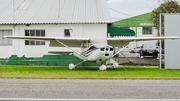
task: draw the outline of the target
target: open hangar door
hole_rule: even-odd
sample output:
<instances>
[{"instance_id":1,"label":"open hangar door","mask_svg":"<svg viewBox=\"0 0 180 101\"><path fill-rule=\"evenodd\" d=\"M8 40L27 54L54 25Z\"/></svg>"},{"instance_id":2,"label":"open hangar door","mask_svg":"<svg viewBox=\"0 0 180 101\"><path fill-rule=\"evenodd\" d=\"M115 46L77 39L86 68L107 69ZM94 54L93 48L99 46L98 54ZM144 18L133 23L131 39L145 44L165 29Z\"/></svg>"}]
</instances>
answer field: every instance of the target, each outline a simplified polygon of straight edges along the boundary
<instances>
[{"instance_id":1,"label":"open hangar door","mask_svg":"<svg viewBox=\"0 0 180 101\"><path fill-rule=\"evenodd\" d=\"M180 39L176 39L178 40L165 40L165 69L180 69ZM165 17L164 22L165 32L165 36L180 36L180 14L164 14Z\"/></svg>"}]
</instances>

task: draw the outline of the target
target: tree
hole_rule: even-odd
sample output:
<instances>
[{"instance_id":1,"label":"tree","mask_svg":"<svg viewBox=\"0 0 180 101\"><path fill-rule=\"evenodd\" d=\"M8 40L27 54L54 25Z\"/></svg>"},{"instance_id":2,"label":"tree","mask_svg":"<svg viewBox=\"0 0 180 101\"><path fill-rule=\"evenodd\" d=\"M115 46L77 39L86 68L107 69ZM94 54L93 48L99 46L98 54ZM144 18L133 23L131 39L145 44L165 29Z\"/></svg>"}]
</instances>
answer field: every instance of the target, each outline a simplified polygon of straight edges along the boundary
<instances>
[{"instance_id":1,"label":"tree","mask_svg":"<svg viewBox=\"0 0 180 101\"><path fill-rule=\"evenodd\" d=\"M159 20L160 13L171 13L169 14L176 13L180 13L180 7L179 3L174 0L164 0L164 3L159 6L158 8L153 10L151 14L151 20L152 20L154 25L157 29L159 33L160 26L159 23L160 18ZM161 19L162 17L161 22L162 20L161 25L162 26L161 29L162 27L161 33L162 31L162 35L164 35L164 18L162 15Z\"/></svg>"}]
</instances>

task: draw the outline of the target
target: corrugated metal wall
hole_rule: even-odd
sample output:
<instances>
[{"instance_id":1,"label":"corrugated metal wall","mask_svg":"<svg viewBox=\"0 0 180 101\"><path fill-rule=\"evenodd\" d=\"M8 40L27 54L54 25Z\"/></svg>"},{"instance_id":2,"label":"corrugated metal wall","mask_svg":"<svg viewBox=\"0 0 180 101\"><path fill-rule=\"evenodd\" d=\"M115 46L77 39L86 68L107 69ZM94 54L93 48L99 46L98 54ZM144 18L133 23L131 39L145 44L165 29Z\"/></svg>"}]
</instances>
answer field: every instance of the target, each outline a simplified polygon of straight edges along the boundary
<instances>
[{"instance_id":1,"label":"corrugated metal wall","mask_svg":"<svg viewBox=\"0 0 180 101\"><path fill-rule=\"evenodd\" d=\"M176 40L165 40L165 69L180 69L180 39ZM180 14L165 14L165 36L180 36Z\"/></svg>"}]
</instances>

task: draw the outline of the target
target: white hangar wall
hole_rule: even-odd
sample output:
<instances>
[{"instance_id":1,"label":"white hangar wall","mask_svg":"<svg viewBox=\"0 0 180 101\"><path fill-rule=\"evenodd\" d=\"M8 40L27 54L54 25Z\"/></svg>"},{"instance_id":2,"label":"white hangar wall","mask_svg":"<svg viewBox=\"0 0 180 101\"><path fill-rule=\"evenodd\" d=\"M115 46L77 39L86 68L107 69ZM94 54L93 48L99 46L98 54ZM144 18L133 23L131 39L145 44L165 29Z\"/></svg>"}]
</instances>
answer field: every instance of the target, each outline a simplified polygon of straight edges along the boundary
<instances>
[{"instance_id":1,"label":"white hangar wall","mask_svg":"<svg viewBox=\"0 0 180 101\"><path fill-rule=\"evenodd\" d=\"M11 45L5 46L7 45L0 45L0 58L4 58L9 57L14 54L14 47ZM0 31L7 30L11 30L13 34L13 26L11 25L0 25ZM0 41L4 40L2 39L3 35L1 31L0 35L1 39L0 37ZM12 41L11 43L13 43Z\"/></svg>"},{"instance_id":2,"label":"white hangar wall","mask_svg":"<svg viewBox=\"0 0 180 101\"><path fill-rule=\"evenodd\" d=\"M152 34L143 34L143 27L137 27L137 30L136 27L130 27L130 29L134 30L137 35L135 36L140 37L157 37L158 36L158 32L156 28L154 27L152 27ZM137 46L141 46L145 43L150 43L157 44L158 40L152 40L150 41L144 41L130 42L130 44L128 46L132 49L136 47Z\"/></svg>"},{"instance_id":3,"label":"white hangar wall","mask_svg":"<svg viewBox=\"0 0 180 101\"><path fill-rule=\"evenodd\" d=\"M154 27L152 27L152 34L143 34L143 27L137 27L137 37L157 37L158 36L157 32L158 33L156 28ZM141 46L145 43L151 43L156 44L157 42L157 40L153 40L149 41L139 41L137 42L137 46Z\"/></svg>"},{"instance_id":4,"label":"white hangar wall","mask_svg":"<svg viewBox=\"0 0 180 101\"><path fill-rule=\"evenodd\" d=\"M179 65L180 61L180 39L176 39L178 40L165 40L165 69L180 69L180 63ZM180 14L165 14L165 36L179 36L180 38Z\"/></svg>"},{"instance_id":5,"label":"white hangar wall","mask_svg":"<svg viewBox=\"0 0 180 101\"><path fill-rule=\"evenodd\" d=\"M12 30L12 35L17 36L25 36L25 30L45 30L45 37L64 37L64 29L68 29L72 28L74 37L92 38L99 37L106 38L107 36L107 24L34 24L33 26L33 24L29 26L23 25L0 25L0 31L5 30ZM20 40L14 39L16 40L12 40L12 45L7 45L9 46L4 45L0 45L0 50L1 50L0 54L0 58L6 58L11 56L12 55L17 55L20 57L24 55L27 57L40 57L46 54L48 54L48 50L50 50L49 45L49 41L45 42L45 45L25 45L25 40ZM62 50L67 50L69 49L63 48L59 48ZM15 33L13 32L14 30L15 27ZM2 40L1 38L0 40Z\"/></svg>"}]
</instances>

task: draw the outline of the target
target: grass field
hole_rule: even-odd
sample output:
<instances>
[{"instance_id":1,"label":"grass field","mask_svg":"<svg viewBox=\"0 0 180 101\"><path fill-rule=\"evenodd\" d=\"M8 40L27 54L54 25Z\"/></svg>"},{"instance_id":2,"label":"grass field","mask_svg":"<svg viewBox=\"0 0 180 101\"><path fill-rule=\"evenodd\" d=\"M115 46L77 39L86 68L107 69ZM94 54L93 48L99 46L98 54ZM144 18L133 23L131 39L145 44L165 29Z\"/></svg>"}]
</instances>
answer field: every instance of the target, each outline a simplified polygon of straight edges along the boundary
<instances>
[{"instance_id":1,"label":"grass field","mask_svg":"<svg viewBox=\"0 0 180 101\"><path fill-rule=\"evenodd\" d=\"M74 70L69 70L68 67L49 67L31 66L0 66L0 78L23 78L46 79L180 79L180 70L168 70L153 68L149 68L131 67L121 67L117 70L115 70L111 67L109 67L108 66L107 71L98 71L99 67L76 67L76 69Z\"/></svg>"}]
</instances>

